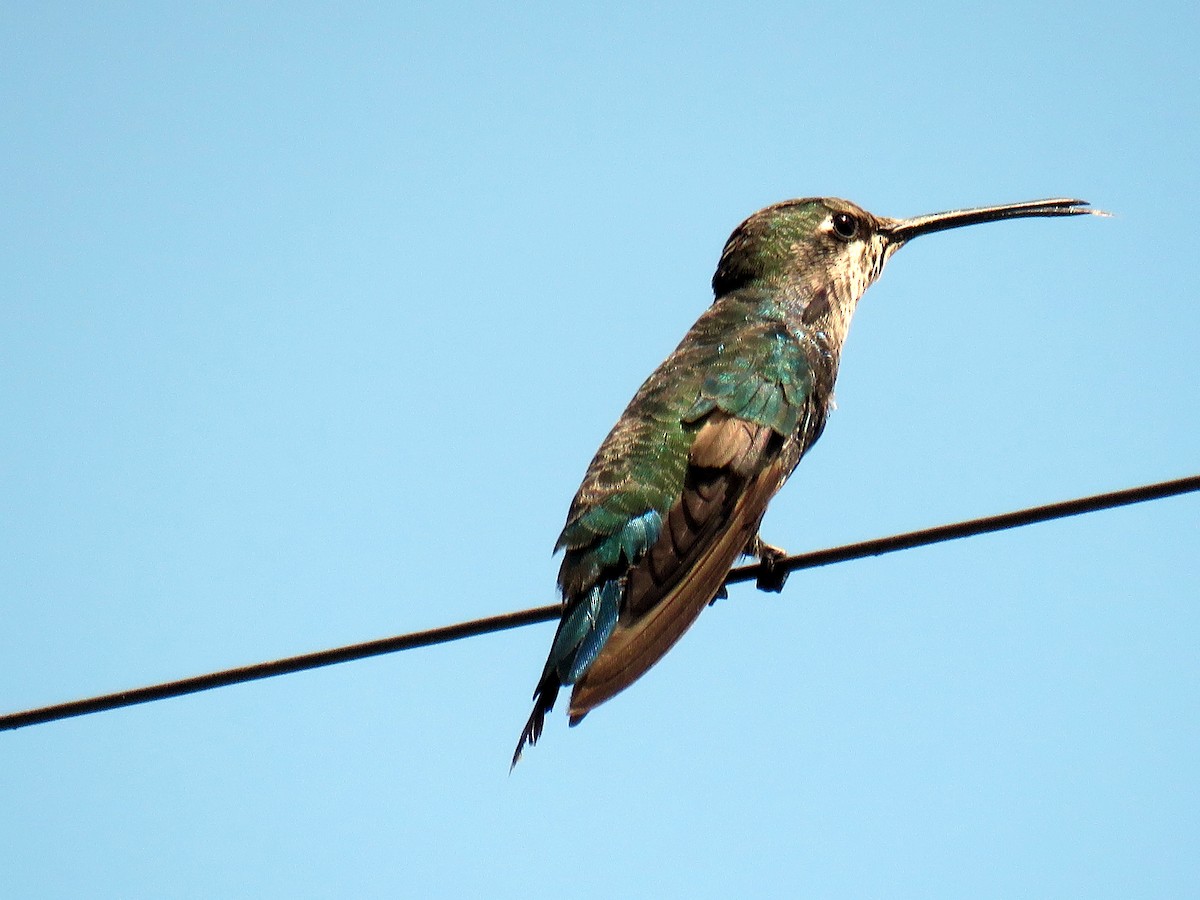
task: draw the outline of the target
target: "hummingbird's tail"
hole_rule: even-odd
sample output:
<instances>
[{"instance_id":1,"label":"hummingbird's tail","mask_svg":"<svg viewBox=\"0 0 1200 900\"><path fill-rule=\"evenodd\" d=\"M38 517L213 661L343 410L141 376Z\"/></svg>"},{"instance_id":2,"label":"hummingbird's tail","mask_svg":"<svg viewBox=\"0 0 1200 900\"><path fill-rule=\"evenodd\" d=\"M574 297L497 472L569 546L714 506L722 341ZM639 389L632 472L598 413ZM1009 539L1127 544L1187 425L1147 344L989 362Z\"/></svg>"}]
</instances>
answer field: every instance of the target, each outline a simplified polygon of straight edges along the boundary
<instances>
[{"instance_id":1,"label":"hummingbird's tail","mask_svg":"<svg viewBox=\"0 0 1200 900\"><path fill-rule=\"evenodd\" d=\"M542 734L546 714L552 711L559 691L562 685L555 673L551 671L544 674L534 693L534 708L522 732L515 750L510 767L510 773L520 759L525 745L534 746Z\"/></svg>"}]
</instances>

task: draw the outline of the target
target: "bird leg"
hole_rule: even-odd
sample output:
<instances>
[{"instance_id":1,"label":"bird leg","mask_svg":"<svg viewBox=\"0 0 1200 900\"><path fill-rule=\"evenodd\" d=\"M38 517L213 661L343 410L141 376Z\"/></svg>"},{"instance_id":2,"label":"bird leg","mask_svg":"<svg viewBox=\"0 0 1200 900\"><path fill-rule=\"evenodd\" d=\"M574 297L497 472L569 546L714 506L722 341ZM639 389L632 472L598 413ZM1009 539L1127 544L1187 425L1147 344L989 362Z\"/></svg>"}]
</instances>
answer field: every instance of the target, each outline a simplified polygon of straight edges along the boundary
<instances>
[{"instance_id":1,"label":"bird leg","mask_svg":"<svg viewBox=\"0 0 1200 900\"><path fill-rule=\"evenodd\" d=\"M760 591L780 593L790 573L786 570L779 567L777 562L789 555L783 548L768 544L757 533L744 549L743 555L758 558L760 566L760 572L756 581L756 586ZM728 588L723 584L707 605L713 606L717 601L728 597Z\"/></svg>"},{"instance_id":2,"label":"bird leg","mask_svg":"<svg viewBox=\"0 0 1200 900\"><path fill-rule=\"evenodd\" d=\"M784 549L767 543L756 533L746 547L744 553L748 556L756 557L760 564L760 572L756 581L756 586L760 591L780 593L790 573L779 565L779 561L788 556Z\"/></svg>"}]
</instances>

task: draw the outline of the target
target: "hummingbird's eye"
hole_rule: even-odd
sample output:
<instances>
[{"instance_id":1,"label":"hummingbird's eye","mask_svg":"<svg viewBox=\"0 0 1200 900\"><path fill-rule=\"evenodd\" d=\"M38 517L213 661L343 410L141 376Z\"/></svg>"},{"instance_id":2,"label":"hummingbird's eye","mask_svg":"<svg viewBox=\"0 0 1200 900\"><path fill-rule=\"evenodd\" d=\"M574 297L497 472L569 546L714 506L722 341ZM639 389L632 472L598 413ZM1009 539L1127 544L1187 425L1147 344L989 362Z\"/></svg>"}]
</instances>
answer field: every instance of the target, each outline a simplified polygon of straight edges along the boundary
<instances>
[{"instance_id":1,"label":"hummingbird's eye","mask_svg":"<svg viewBox=\"0 0 1200 900\"><path fill-rule=\"evenodd\" d=\"M831 222L834 232L841 238L847 240L853 239L858 233L859 224L856 218L849 214L844 212L837 212L832 217Z\"/></svg>"}]
</instances>

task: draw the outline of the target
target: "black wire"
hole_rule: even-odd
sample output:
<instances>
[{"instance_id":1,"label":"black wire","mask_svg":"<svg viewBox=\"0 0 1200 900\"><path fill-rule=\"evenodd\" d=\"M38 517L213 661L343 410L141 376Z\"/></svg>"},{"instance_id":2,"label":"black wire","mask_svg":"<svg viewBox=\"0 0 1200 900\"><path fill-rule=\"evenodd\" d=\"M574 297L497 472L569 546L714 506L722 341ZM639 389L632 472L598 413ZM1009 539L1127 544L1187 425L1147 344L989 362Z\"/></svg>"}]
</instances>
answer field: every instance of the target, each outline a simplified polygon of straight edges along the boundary
<instances>
[{"instance_id":1,"label":"black wire","mask_svg":"<svg viewBox=\"0 0 1200 900\"><path fill-rule=\"evenodd\" d=\"M559 603L276 660L0 716L0 730L8 730L170 698L207 690L480 635L556 619L562 613ZM1200 490L1200 474L1182 478L985 517L787 557L776 561L768 572L760 563L733 569L726 578L726 584L742 582L783 572L787 573L877 555L1183 494Z\"/></svg>"},{"instance_id":2,"label":"black wire","mask_svg":"<svg viewBox=\"0 0 1200 900\"><path fill-rule=\"evenodd\" d=\"M1010 529L1057 519L1179 495L1200 490L1200 474L1186 477L989 516L807 553L780 560L774 565L777 569L788 572L888 553L951 540ZM764 574L762 565L754 564L733 569L726 579L726 584L753 580Z\"/></svg>"}]
</instances>

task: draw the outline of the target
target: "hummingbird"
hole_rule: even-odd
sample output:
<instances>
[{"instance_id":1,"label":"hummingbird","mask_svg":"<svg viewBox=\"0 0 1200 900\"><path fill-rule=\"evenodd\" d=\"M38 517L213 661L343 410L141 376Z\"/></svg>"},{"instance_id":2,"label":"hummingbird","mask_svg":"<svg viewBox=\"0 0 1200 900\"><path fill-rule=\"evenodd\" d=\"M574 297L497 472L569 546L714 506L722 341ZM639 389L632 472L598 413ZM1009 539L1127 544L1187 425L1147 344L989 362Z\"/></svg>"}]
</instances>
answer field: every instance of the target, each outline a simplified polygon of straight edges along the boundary
<instances>
[{"instance_id":1,"label":"hummingbird","mask_svg":"<svg viewBox=\"0 0 1200 900\"><path fill-rule=\"evenodd\" d=\"M573 724L637 680L664 655L723 590L725 577L740 555L760 559L759 589L781 591L786 574L778 564L785 551L764 542L757 531L769 503L825 428L847 331L859 300L897 250L915 237L954 228L1012 218L1105 214L1081 200L1059 198L949 211L903 219L876 216L843 198L806 198L784 201L755 212L732 231L711 282L715 298L675 349L641 386L596 453L573 500L554 551L564 551L558 577L563 612L534 695L534 706L512 758L515 767L525 746L536 743L561 688L570 684L569 724Z\"/></svg>"}]
</instances>

